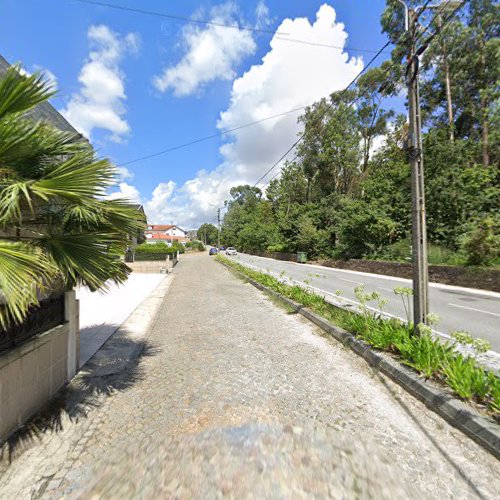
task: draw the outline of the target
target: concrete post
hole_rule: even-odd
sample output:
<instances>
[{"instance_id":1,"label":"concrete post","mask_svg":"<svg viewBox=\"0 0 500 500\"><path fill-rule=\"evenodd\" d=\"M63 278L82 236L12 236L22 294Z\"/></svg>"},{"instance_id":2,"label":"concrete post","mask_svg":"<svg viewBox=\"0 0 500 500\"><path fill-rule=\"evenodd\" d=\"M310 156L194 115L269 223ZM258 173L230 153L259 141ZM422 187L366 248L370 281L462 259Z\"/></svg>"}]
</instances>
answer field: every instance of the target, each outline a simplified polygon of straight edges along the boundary
<instances>
[{"instance_id":1,"label":"concrete post","mask_svg":"<svg viewBox=\"0 0 500 500\"><path fill-rule=\"evenodd\" d=\"M68 323L69 327L68 340L67 374L67 381L71 380L76 374L79 367L79 303L76 299L76 293L73 289L69 291L65 292L65 319Z\"/></svg>"}]
</instances>

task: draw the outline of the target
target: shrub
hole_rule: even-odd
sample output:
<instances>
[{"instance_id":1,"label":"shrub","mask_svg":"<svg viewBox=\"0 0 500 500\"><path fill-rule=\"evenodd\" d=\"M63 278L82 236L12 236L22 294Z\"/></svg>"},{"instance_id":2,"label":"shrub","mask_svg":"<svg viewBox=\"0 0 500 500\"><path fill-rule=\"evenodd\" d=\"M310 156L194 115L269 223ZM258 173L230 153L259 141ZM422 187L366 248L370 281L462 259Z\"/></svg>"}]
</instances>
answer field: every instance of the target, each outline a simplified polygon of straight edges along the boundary
<instances>
[{"instance_id":1,"label":"shrub","mask_svg":"<svg viewBox=\"0 0 500 500\"><path fill-rule=\"evenodd\" d=\"M433 339L428 333L422 333L419 335L415 335L409 338L408 341L397 346L404 360L403 363L413 368L426 378L436 377L442 369L443 364L451 356L452 348L446 344L442 344L438 341Z\"/></svg>"},{"instance_id":2,"label":"shrub","mask_svg":"<svg viewBox=\"0 0 500 500\"><path fill-rule=\"evenodd\" d=\"M500 256L500 238L498 224L492 217L488 217L483 220L471 231L465 237L463 243L463 250L466 256L468 265L489 265Z\"/></svg>"},{"instance_id":3,"label":"shrub","mask_svg":"<svg viewBox=\"0 0 500 500\"><path fill-rule=\"evenodd\" d=\"M287 245L283 243L279 243L277 244L270 245L267 247L267 251L270 252L286 252L288 249Z\"/></svg>"},{"instance_id":4,"label":"shrub","mask_svg":"<svg viewBox=\"0 0 500 500\"><path fill-rule=\"evenodd\" d=\"M489 391L490 381L487 373L482 369L477 367L473 359L464 357L460 354L453 357L449 357L443 365L443 372L446 378L448 385L455 391L457 395L464 399L471 399L475 397L480 400L484 399Z\"/></svg>"}]
</instances>

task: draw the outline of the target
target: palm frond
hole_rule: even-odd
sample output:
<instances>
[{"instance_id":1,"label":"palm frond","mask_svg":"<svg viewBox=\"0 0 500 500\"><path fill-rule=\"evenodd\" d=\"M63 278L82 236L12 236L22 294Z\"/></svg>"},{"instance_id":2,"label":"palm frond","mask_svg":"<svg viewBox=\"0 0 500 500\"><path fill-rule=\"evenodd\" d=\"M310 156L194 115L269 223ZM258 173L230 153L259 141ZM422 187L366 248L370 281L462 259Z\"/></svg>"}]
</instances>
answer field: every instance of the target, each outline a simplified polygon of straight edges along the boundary
<instances>
[{"instance_id":1,"label":"palm frond","mask_svg":"<svg viewBox=\"0 0 500 500\"><path fill-rule=\"evenodd\" d=\"M38 304L38 294L53 282L57 274L57 269L44 254L41 250L22 243L11 243L0 239L0 327L5 328L12 322L21 323L31 306Z\"/></svg>"},{"instance_id":2,"label":"palm frond","mask_svg":"<svg viewBox=\"0 0 500 500\"><path fill-rule=\"evenodd\" d=\"M0 121L0 165L11 170L14 175L36 179L44 175L47 165L59 163L64 155L72 155L79 151L91 149L89 144L83 141L77 141L78 135L68 132L64 132L49 126L42 122L34 122L30 120L17 118L13 119L10 118Z\"/></svg>"},{"instance_id":3,"label":"palm frond","mask_svg":"<svg viewBox=\"0 0 500 500\"><path fill-rule=\"evenodd\" d=\"M40 239L38 243L51 257L64 276L65 281L70 287L78 282L82 282L92 290L102 288L106 289L108 279L120 283L125 282L130 272L129 268L116 258L116 251L121 242L117 242L116 235L103 233L83 233L81 234L63 234L59 236L45 237Z\"/></svg>"},{"instance_id":4,"label":"palm frond","mask_svg":"<svg viewBox=\"0 0 500 500\"><path fill-rule=\"evenodd\" d=\"M82 197L96 197L103 196L108 188L115 182L115 172L110 163L106 160L102 160L94 161L93 154L91 151L80 151L68 159L49 169L42 179L35 182L31 187L32 191L40 197L58 196L62 198L77 200Z\"/></svg>"},{"instance_id":5,"label":"palm frond","mask_svg":"<svg viewBox=\"0 0 500 500\"><path fill-rule=\"evenodd\" d=\"M12 182L0 191L0 225L5 225L9 223L14 224L20 224L22 221L23 212L22 207L24 206L28 208L32 211L33 203L30 187L33 185L34 181L26 181L22 181Z\"/></svg>"},{"instance_id":6,"label":"palm frond","mask_svg":"<svg viewBox=\"0 0 500 500\"><path fill-rule=\"evenodd\" d=\"M10 67L0 81L0 121L7 115L15 113L23 113L29 110L38 104L47 100L55 93L52 89L49 83L44 80L42 74L38 72L28 76L20 74L20 66Z\"/></svg>"}]
</instances>

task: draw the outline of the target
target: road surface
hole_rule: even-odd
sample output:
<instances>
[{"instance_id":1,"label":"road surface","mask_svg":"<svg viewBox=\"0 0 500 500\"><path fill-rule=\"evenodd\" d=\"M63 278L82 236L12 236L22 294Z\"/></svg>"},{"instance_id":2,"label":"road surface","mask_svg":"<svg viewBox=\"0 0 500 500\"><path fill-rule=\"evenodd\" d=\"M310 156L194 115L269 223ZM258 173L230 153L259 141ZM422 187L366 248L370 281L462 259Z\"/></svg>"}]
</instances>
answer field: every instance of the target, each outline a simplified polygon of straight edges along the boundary
<instances>
[{"instance_id":1,"label":"road surface","mask_svg":"<svg viewBox=\"0 0 500 500\"><path fill-rule=\"evenodd\" d=\"M447 334L459 330L468 332L475 337L479 337L489 341L494 351L500 352L500 293L431 283L429 291L430 301L430 311L439 315L440 321L435 329ZM230 257L244 263L250 264L262 270L279 274L284 272L285 276L299 282L309 281L309 285L332 294L339 290L346 299L357 301L353 289L359 284L364 284L366 292L377 291L387 299L389 303L383 308L386 312L406 320L404 307L400 296L396 296L393 291L395 287L411 286L411 280L399 278L330 268L320 266L299 264L244 254Z\"/></svg>"},{"instance_id":2,"label":"road surface","mask_svg":"<svg viewBox=\"0 0 500 500\"><path fill-rule=\"evenodd\" d=\"M78 392L74 380L68 389L74 398L66 401L68 416L48 413L31 440L24 439L15 446L12 461L0 461L0 498L5 499L190 499L303 499L307 498L442 499L496 499L500 490L500 466L497 460L394 383L375 372L365 361L339 343L321 336L309 321L274 304L269 298L203 253L184 257L172 272L170 287L144 335L149 349L136 366L111 375L88 374ZM89 402L88 386L99 389ZM117 356L108 348L110 362Z\"/></svg>"}]
</instances>

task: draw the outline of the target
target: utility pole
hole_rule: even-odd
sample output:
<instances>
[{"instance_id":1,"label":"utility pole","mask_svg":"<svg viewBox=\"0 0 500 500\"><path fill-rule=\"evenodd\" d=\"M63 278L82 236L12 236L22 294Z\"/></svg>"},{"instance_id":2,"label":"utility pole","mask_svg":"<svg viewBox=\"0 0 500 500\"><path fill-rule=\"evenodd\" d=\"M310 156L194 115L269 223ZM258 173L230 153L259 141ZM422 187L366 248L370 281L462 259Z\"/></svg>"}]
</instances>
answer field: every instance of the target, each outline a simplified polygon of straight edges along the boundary
<instances>
[{"instance_id":1,"label":"utility pole","mask_svg":"<svg viewBox=\"0 0 500 500\"><path fill-rule=\"evenodd\" d=\"M418 23L418 13L413 9L409 9L403 0L398 1L404 5L406 17L405 25L409 38L409 50L406 77L408 89L409 119L409 134L407 149L411 170L412 216L412 246L413 280L413 319L415 329L419 323L426 324L428 311L428 277L426 220L425 207L424 174L423 156L421 132L421 113L420 109L418 75L419 67L419 60L416 51L416 38Z\"/></svg>"},{"instance_id":2,"label":"utility pole","mask_svg":"<svg viewBox=\"0 0 500 500\"><path fill-rule=\"evenodd\" d=\"M221 233L220 218L220 214L221 208L219 208L217 209L218 221L218 243L217 247L220 251L220 237Z\"/></svg>"},{"instance_id":3,"label":"utility pole","mask_svg":"<svg viewBox=\"0 0 500 500\"><path fill-rule=\"evenodd\" d=\"M220 213L222 208L225 208L223 207L217 207L217 211L218 229L218 233L217 248L220 249L221 227L220 222ZM208 204L211 206L216 207L216 205L212 204Z\"/></svg>"}]
</instances>

